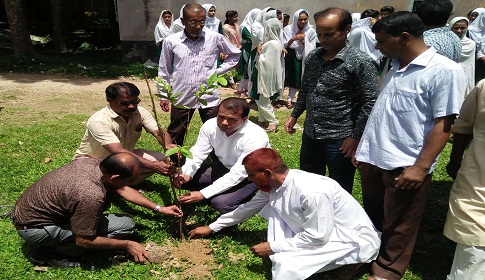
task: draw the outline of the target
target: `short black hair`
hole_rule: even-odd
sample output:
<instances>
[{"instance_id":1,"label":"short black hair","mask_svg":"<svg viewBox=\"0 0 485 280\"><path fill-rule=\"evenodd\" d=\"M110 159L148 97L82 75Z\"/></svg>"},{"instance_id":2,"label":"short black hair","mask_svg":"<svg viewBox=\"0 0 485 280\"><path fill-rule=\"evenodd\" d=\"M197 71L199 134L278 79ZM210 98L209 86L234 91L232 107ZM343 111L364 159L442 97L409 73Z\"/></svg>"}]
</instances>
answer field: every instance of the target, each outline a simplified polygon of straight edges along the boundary
<instances>
[{"instance_id":1,"label":"short black hair","mask_svg":"<svg viewBox=\"0 0 485 280\"><path fill-rule=\"evenodd\" d=\"M381 15L384 12L388 12L386 13L391 14L395 12L395 10L393 6L385 6L381 8L380 11Z\"/></svg>"},{"instance_id":2,"label":"short black hair","mask_svg":"<svg viewBox=\"0 0 485 280\"><path fill-rule=\"evenodd\" d=\"M226 110L227 110L233 114L238 114L241 110L241 117L243 118L247 117L250 111L250 108L248 104L244 99L236 97L230 97L226 99L225 99L220 103L219 108L222 107Z\"/></svg>"},{"instance_id":3,"label":"short black hair","mask_svg":"<svg viewBox=\"0 0 485 280\"><path fill-rule=\"evenodd\" d=\"M172 15L172 12L168 10L165 10L164 12L163 10L162 17L167 14Z\"/></svg>"},{"instance_id":4,"label":"short black hair","mask_svg":"<svg viewBox=\"0 0 485 280\"><path fill-rule=\"evenodd\" d=\"M445 26L452 12L453 8L453 3L449 0L427 0L418 4L415 12L421 19L426 26L440 25Z\"/></svg>"},{"instance_id":5,"label":"short black hair","mask_svg":"<svg viewBox=\"0 0 485 280\"><path fill-rule=\"evenodd\" d=\"M417 38L422 38L424 30L424 25L421 19L415 14L410 12L404 11L400 11L391 14L388 16L381 19L374 24L372 28L372 33L378 33L382 31L389 34L394 37L398 37L404 32L406 32Z\"/></svg>"},{"instance_id":6,"label":"short black hair","mask_svg":"<svg viewBox=\"0 0 485 280\"><path fill-rule=\"evenodd\" d=\"M320 10L320 11L315 12L313 16L314 19L318 19L318 18L321 14L323 11L324 10Z\"/></svg>"},{"instance_id":7,"label":"short black hair","mask_svg":"<svg viewBox=\"0 0 485 280\"><path fill-rule=\"evenodd\" d=\"M290 19L290 15L287 14L283 14L283 18L286 19L290 20L288 19Z\"/></svg>"},{"instance_id":8,"label":"short black hair","mask_svg":"<svg viewBox=\"0 0 485 280\"><path fill-rule=\"evenodd\" d=\"M111 154L101 161L99 165L100 169L104 175L109 175L107 174L114 175L118 175L122 178L127 178L132 177L135 169L136 168L140 169L142 166L140 162L137 158L130 154L121 152L122 153L115 153Z\"/></svg>"},{"instance_id":9,"label":"short black hair","mask_svg":"<svg viewBox=\"0 0 485 280\"><path fill-rule=\"evenodd\" d=\"M352 24L352 17L350 13L346 10L341 8L331 7L319 12L321 13L320 14L316 20L320 18L331 14L336 15L340 18L340 21L338 26L338 30L342 31L348 26Z\"/></svg>"},{"instance_id":10,"label":"short black hair","mask_svg":"<svg viewBox=\"0 0 485 280\"><path fill-rule=\"evenodd\" d=\"M371 17L375 19L378 19L380 15L380 12L374 9L367 9L361 13L361 19L362 19L366 18Z\"/></svg>"},{"instance_id":11,"label":"short black hair","mask_svg":"<svg viewBox=\"0 0 485 280\"><path fill-rule=\"evenodd\" d=\"M115 99L122 93L126 94L130 96L137 96L140 94L140 90L133 83L125 82L118 82L112 84L107 87L105 91L106 95L106 97L111 99Z\"/></svg>"}]
</instances>

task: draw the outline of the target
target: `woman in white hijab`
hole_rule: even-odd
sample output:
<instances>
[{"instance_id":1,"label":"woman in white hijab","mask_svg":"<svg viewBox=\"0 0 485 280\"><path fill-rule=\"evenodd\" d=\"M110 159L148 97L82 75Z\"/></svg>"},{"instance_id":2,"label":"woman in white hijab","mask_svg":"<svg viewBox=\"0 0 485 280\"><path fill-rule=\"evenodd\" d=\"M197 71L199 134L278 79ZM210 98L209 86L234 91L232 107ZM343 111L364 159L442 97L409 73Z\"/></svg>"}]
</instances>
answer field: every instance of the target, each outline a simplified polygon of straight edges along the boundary
<instances>
[{"instance_id":1,"label":"woman in white hijab","mask_svg":"<svg viewBox=\"0 0 485 280\"><path fill-rule=\"evenodd\" d=\"M172 28L173 24L173 16L171 11L167 10L163 10L161 13L159 20L155 28L154 33L155 42L157 46L157 62L159 58L162 50L162 43L163 39L173 34Z\"/></svg>"},{"instance_id":2,"label":"woman in white hijab","mask_svg":"<svg viewBox=\"0 0 485 280\"><path fill-rule=\"evenodd\" d=\"M257 8L254 8L246 15L240 26L241 36L241 55L238 68L238 73L241 78L236 94L243 94L247 95L246 93L250 87L249 82L249 76L248 72L249 68L249 63L251 52L252 39L251 34L251 27L261 13L261 10Z\"/></svg>"},{"instance_id":3,"label":"woman in white hijab","mask_svg":"<svg viewBox=\"0 0 485 280\"><path fill-rule=\"evenodd\" d=\"M223 36L223 29L221 21L215 16L216 12L216 6L212 4L203 4L202 6L206 11L206 23L204 27L205 29L222 34Z\"/></svg>"},{"instance_id":4,"label":"woman in white hijab","mask_svg":"<svg viewBox=\"0 0 485 280\"><path fill-rule=\"evenodd\" d=\"M263 37L264 33L263 24L269 19L273 18L277 18L277 14L275 8L268 7L263 9L251 27L251 39L252 41L251 48L250 64L249 73L251 85L250 86L251 91L249 96L253 98L257 95L257 91L258 89L257 85L258 75L257 70L255 67L258 57L257 52L257 48L263 41Z\"/></svg>"},{"instance_id":5,"label":"woman in white hijab","mask_svg":"<svg viewBox=\"0 0 485 280\"><path fill-rule=\"evenodd\" d=\"M179 18L174 21L172 29L173 33L177 33L184 30L184 26L181 21L181 19L183 16L183 10L185 6L185 3L180 10L180 14Z\"/></svg>"},{"instance_id":6,"label":"woman in white hijab","mask_svg":"<svg viewBox=\"0 0 485 280\"><path fill-rule=\"evenodd\" d=\"M287 98L287 108L293 108L292 101L297 91L301 86L301 79L303 74L305 61L306 57L311 50L315 49L317 37L316 32L309 23L309 13L303 9L298 9L294 15L292 24L285 27L284 29L283 36L284 46L288 52L285 57L285 85L289 85L289 94Z\"/></svg>"},{"instance_id":7,"label":"woman in white hijab","mask_svg":"<svg viewBox=\"0 0 485 280\"><path fill-rule=\"evenodd\" d=\"M475 86L475 61L476 43L471 39L465 36L467 31L469 20L465 17L455 17L450 21L449 26L452 32L454 32L460 39L462 46L462 50L459 63L463 69L467 78L467 88L465 94L466 96Z\"/></svg>"},{"instance_id":8,"label":"woman in white hijab","mask_svg":"<svg viewBox=\"0 0 485 280\"><path fill-rule=\"evenodd\" d=\"M477 44L479 44L484 36L485 34L485 8L478 8L474 10L473 9L472 14L477 13L478 13L478 15L470 24L468 28L468 32L470 39L474 40Z\"/></svg>"},{"instance_id":9,"label":"woman in white hijab","mask_svg":"<svg viewBox=\"0 0 485 280\"><path fill-rule=\"evenodd\" d=\"M379 65L381 59L383 55L380 51L375 49L377 42L375 38L375 34L371 30L373 25L378 19L381 14L377 11L372 9L368 9L362 14L360 19L352 23L351 30L347 37L349 44L357 48L370 55L373 60ZM369 14L365 12L370 11Z\"/></svg>"},{"instance_id":10,"label":"woman in white hijab","mask_svg":"<svg viewBox=\"0 0 485 280\"><path fill-rule=\"evenodd\" d=\"M258 51L259 56L257 64L258 72L258 93L255 97L258 108L258 121L262 123L268 122L267 132L277 132L277 128L279 123L274 113L270 99L277 99L279 92L283 87L282 64L282 43L280 39L282 27L281 21L276 18L268 19L264 24L264 32L263 45L259 46Z\"/></svg>"}]
</instances>

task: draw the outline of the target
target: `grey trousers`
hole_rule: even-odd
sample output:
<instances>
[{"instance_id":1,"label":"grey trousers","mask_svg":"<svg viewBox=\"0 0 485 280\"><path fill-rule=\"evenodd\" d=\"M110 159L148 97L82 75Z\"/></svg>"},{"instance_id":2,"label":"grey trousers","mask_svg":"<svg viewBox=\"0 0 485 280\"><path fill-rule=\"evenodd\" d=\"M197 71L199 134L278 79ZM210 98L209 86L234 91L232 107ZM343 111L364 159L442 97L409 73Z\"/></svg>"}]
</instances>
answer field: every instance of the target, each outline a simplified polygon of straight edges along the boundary
<instances>
[{"instance_id":1,"label":"grey trousers","mask_svg":"<svg viewBox=\"0 0 485 280\"><path fill-rule=\"evenodd\" d=\"M75 236L71 229L70 223L62 225L50 225L37 229L27 229L17 230L17 232L25 242L35 248L46 246L54 248L57 251L72 257L82 254L90 250L91 249L78 247L75 242ZM135 225L133 219L129 216L117 214L109 214L101 216L98 226L96 236L100 236L109 238L120 239L131 233L131 232Z\"/></svg>"}]
</instances>

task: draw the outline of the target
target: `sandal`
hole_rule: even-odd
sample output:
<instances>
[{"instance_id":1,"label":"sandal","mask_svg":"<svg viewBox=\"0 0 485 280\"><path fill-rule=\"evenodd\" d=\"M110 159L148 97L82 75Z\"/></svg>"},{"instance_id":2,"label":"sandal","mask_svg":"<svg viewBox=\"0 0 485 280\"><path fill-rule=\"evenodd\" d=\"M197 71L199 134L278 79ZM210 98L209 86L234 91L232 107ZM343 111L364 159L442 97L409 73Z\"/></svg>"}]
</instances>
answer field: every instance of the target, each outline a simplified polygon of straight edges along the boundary
<instances>
[{"instance_id":1,"label":"sandal","mask_svg":"<svg viewBox=\"0 0 485 280\"><path fill-rule=\"evenodd\" d=\"M275 133L279 131L278 129L278 125L270 125L264 130L268 133L272 132L276 132Z\"/></svg>"}]
</instances>

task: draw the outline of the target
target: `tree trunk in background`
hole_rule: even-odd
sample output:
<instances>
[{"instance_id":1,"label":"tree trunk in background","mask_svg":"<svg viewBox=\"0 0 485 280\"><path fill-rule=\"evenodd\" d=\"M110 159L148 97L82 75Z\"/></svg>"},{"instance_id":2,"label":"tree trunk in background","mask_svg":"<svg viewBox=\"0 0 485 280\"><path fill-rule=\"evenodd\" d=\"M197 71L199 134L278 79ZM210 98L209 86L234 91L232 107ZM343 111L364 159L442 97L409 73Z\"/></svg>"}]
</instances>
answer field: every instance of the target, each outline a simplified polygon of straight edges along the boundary
<instances>
[{"instance_id":1,"label":"tree trunk in background","mask_svg":"<svg viewBox=\"0 0 485 280\"><path fill-rule=\"evenodd\" d=\"M120 39L119 30L119 25L117 17L116 2L116 0L106 0L107 4L108 16L112 33L113 39L117 39L116 40L118 44Z\"/></svg>"},{"instance_id":2,"label":"tree trunk in background","mask_svg":"<svg viewBox=\"0 0 485 280\"><path fill-rule=\"evenodd\" d=\"M22 4L22 1L16 0L4 0L10 31L14 54L15 55L20 55L33 56L37 55L33 48L32 42L31 42L29 30L28 28L24 11Z\"/></svg>"},{"instance_id":3,"label":"tree trunk in background","mask_svg":"<svg viewBox=\"0 0 485 280\"><path fill-rule=\"evenodd\" d=\"M68 40L66 30L66 26L64 21L63 8L63 0L51 0L52 17L53 33L54 40L56 49L60 52L63 53L68 51Z\"/></svg>"}]
</instances>

